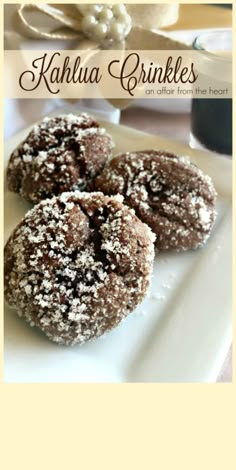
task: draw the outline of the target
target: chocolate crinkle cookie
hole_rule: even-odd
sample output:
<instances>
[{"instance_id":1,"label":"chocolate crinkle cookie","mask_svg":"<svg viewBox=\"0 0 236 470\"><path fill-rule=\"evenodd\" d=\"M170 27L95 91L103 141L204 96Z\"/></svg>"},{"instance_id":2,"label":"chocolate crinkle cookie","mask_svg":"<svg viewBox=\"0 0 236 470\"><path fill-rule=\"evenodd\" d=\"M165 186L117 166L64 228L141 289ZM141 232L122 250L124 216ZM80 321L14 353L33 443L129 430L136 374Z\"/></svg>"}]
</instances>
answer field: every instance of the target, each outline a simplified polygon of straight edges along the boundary
<instances>
[{"instance_id":1,"label":"chocolate crinkle cookie","mask_svg":"<svg viewBox=\"0 0 236 470\"><path fill-rule=\"evenodd\" d=\"M120 323L143 299L149 285L154 255L154 244L155 236L147 225L143 223L135 216L134 211L122 204L122 196L109 197L99 193L86 193L74 191L42 201L27 213L25 217L12 234L5 247L5 293L7 302L18 311L18 315L26 319L32 326L36 325L53 341L70 345L87 341L100 336Z\"/></svg>"},{"instance_id":2,"label":"chocolate crinkle cookie","mask_svg":"<svg viewBox=\"0 0 236 470\"><path fill-rule=\"evenodd\" d=\"M103 171L94 181L94 189L101 191L108 195L119 194L123 195L126 204L134 209L138 217L144 222L148 224L156 235L156 247L160 250L174 249L179 250L187 250L202 246L208 240L216 215L215 209L216 199L216 193L211 178L205 174L185 157L180 157L164 151L150 150L120 154L113 158L107 165Z\"/></svg>"},{"instance_id":3,"label":"chocolate crinkle cookie","mask_svg":"<svg viewBox=\"0 0 236 470\"><path fill-rule=\"evenodd\" d=\"M36 124L23 142L13 152L10 157L7 173L8 190L18 193L28 201L35 203L66 191L77 190L86 190L87 186L96 175L102 170L107 159L110 155L114 146L111 138L106 132L104 128L100 128L98 123L86 113L78 115L69 114L50 118L46 117L40 124Z\"/></svg>"}]
</instances>

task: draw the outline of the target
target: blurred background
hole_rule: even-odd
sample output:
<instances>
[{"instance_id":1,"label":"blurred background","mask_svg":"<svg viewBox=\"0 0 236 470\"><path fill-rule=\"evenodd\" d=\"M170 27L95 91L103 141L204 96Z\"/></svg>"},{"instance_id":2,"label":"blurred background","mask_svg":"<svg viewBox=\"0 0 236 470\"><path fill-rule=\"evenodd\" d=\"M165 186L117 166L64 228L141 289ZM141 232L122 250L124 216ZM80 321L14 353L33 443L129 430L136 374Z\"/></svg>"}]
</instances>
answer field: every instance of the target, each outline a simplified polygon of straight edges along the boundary
<instances>
[{"instance_id":1,"label":"blurred background","mask_svg":"<svg viewBox=\"0 0 236 470\"><path fill-rule=\"evenodd\" d=\"M166 99L140 100L132 101L128 108L122 110L116 109L104 100L80 100L70 105L70 112L76 112L83 110L93 111L106 120L122 124L155 134L188 143L190 130L190 119L191 101L187 98L182 99ZM232 4L180 4L177 22L169 26L163 27L159 30L162 34L191 46L194 38L204 31L228 28L232 28ZM5 138L8 139L18 131L56 110L60 111L69 104L61 100L54 99L50 100L5 100L4 106L5 116ZM13 15L16 9L17 5L4 4L4 21L5 45L9 30L14 33ZM46 48L45 41L22 38L20 46L22 49L33 48ZM68 42L62 45L60 41L55 41L52 47L70 48Z\"/></svg>"}]
</instances>

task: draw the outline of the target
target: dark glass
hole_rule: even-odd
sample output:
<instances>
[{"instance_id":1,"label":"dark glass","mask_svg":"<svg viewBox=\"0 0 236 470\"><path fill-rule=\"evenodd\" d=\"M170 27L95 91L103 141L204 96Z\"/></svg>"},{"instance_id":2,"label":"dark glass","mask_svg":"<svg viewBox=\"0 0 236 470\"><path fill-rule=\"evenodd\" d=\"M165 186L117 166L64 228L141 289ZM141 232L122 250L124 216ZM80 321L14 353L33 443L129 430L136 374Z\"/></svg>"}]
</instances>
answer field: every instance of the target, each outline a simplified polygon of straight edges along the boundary
<instances>
[{"instance_id":1,"label":"dark glass","mask_svg":"<svg viewBox=\"0 0 236 470\"><path fill-rule=\"evenodd\" d=\"M192 136L196 141L209 150L228 155L232 155L232 98L222 97L217 98L213 96L212 98L194 98L192 101L192 107L191 124ZM203 58L198 63L199 72L198 74L200 82L205 83L211 79L213 84L213 89L219 89L224 90L225 94L231 92L232 76L232 29L218 30L203 33L196 38L193 43L193 49L201 52Z\"/></svg>"},{"instance_id":2,"label":"dark glass","mask_svg":"<svg viewBox=\"0 0 236 470\"><path fill-rule=\"evenodd\" d=\"M202 145L215 152L231 155L232 153L232 99L207 99L192 99L192 112L191 117L192 121L191 126L193 135L195 136Z\"/></svg>"}]
</instances>

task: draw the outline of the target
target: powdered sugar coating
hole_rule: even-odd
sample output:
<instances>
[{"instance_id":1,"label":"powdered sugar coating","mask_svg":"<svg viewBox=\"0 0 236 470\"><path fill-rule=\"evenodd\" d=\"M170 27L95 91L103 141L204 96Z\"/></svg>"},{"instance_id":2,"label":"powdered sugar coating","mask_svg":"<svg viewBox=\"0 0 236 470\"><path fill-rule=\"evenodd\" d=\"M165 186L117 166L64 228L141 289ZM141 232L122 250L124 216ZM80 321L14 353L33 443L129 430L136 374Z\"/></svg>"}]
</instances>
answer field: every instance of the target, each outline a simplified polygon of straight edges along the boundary
<instances>
[{"instance_id":1,"label":"powdered sugar coating","mask_svg":"<svg viewBox=\"0 0 236 470\"><path fill-rule=\"evenodd\" d=\"M111 138L106 132L104 128L100 128L98 122L86 113L78 115L69 114L50 118L46 117L40 124L34 126L30 133L11 155L9 162L7 173L8 186L10 190L18 193L31 202L36 203L43 199L70 190L84 190L91 181L102 169L114 146Z\"/></svg>"},{"instance_id":2,"label":"powdered sugar coating","mask_svg":"<svg viewBox=\"0 0 236 470\"><path fill-rule=\"evenodd\" d=\"M154 255L154 236L150 229L137 218L132 210L123 205L121 196L108 197L100 193L83 193L76 191L63 194L41 202L28 212L22 222L17 226L5 247L5 292L8 303L17 310L19 315L25 318L32 325L38 326L53 341L66 344L82 343L103 334L119 324L121 320L127 316L143 298L149 285Z\"/></svg>"},{"instance_id":3,"label":"powdered sugar coating","mask_svg":"<svg viewBox=\"0 0 236 470\"><path fill-rule=\"evenodd\" d=\"M126 204L133 208L140 219L151 227L156 236L156 246L161 250L173 249L178 250L185 250L200 247L208 240L216 215L215 209L216 197L216 192L211 178L205 174L186 157L179 157L164 151L146 150L148 151L132 152L118 155L109 162L103 171L94 181L94 188L110 195L119 193L124 196Z\"/></svg>"}]
</instances>

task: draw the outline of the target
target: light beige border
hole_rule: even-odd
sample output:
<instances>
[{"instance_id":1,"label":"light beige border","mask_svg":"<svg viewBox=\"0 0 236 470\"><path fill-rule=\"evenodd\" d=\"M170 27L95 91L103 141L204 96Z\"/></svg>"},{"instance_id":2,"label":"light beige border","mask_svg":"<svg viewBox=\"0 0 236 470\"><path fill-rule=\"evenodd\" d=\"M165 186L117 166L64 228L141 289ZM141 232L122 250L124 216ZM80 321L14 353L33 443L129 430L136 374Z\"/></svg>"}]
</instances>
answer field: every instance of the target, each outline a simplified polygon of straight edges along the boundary
<instances>
[{"instance_id":1,"label":"light beige border","mask_svg":"<svg viewBox=\"0 0 236 470\"><path fill-rule=\"evenodd\" d=\"M169 385L149 384L86 385L42 385L1 385L1 404L0 417L2 427L1 450L2 469L7 470L66 470L90 470L102 468L104 470L157 470L234 470L236 466L235 444L236 398L235 374L233 385ZM1 128L1 137L3 128L2 106L0 106ZM235 203L234 206L234 240L236 235L235 224ZM0 40L1 48L0 66L2 63L2 36ZM3 162L1 158L1 174L3 180ZM0 84L2 93L2 77L0 73ZM3 192L1 184L1 210ZM234 184L236 178L234 164ZM235 248L233 265L235 266Z\"/></svg>"},{"instance_id":2,"label":"light beige border","mask_svg":"<svg viewBox=\"0 0 236 470\"><path fill-rule=\"evenodd\" d=\"M0 292L1 306L1 310L2 316L1 314L0 329L0 352L1 350L0 359L0 387L3 380L3 310L4 312L3 303L3 274L1 268L0 279L0 284L1 288ZM1 177L0 196L0 225L1 229L0 234L1 247L3 247L3 191L4 173L3 169L4 167L3 156L0 160L0 173ZM3 107L4 106L0 105L0 141L1 155L3 155ZM3 34L0 34L0 67L3 71ZM0 103L2 103L3 91L3 76L0 72ZM3 19L2 12L0 12L0 31L3 31ZM0 261L0 265L3 266L3 251L1 248ZM1 402L1 396L0 398L0 404Z\"/></svg>"}]
</instances>

